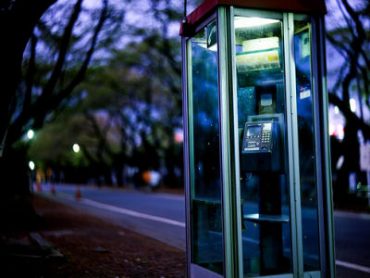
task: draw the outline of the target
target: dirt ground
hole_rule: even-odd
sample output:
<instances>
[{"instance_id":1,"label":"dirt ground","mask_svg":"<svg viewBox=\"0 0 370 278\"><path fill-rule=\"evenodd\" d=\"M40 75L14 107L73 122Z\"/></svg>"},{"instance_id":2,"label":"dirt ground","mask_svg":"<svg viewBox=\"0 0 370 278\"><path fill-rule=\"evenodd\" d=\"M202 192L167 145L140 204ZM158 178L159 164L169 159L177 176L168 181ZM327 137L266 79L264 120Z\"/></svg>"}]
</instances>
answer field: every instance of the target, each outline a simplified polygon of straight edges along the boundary
<instances>
[{"instance_id":1,"label":"dirt ground","mask_svg":"<svg viewBox=\"0 0 370 278\"><path fill-rule=\"evenodd\" d=\"M37 212L41 217L41 225L36 232L53 245L64 257L28 256L26 260L18 258L18 263L14 257L6 266L12 275L25 274L23 277L107 277L115 278L122 277L185 277L185 256L184 252L149 238L121 228L89 215L82 213L71 208L39 197L33 197L33 203ZM3 263L7 261L2 259Z\"/></svg>"}]
</instances>

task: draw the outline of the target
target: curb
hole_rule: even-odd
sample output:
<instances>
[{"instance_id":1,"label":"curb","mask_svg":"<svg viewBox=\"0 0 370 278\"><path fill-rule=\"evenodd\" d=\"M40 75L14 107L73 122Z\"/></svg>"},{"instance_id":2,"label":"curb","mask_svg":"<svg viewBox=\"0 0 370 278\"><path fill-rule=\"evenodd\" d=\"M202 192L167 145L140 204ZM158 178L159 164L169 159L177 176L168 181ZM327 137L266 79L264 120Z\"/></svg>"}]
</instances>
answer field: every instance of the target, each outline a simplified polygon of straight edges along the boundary
<instances>
[{"instance_id":1,"label":"curb","mask_svg":"<svg viewBox=\"0 0 370 278\"><path fill-rule=\"evenodd\" d=\"M36 232L31 232L33 233L29 233L29 237L31 241L39 247L40 247L40 249L46 253L45 257L50 258L60 258L60 259L64 258L64 256L61 252L54 248L54 247L50 242L43 238L40 234Z\"/></svg>"}]
</instances>

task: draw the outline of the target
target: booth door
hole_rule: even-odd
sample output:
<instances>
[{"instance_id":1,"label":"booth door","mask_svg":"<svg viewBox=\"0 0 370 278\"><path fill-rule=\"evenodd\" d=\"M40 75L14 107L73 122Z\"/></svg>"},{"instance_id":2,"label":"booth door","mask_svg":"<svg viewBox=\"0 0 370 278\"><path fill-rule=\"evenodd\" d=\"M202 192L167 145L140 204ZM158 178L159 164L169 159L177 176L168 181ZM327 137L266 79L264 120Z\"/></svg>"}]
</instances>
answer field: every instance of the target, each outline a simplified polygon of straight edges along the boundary
<instances>
[{"instance_id":1,"label":"booth door","mask_svg":"<svg viewBox=\"0 0 370 278\"><path fill-rule=\"evenodd\" d=\"M312 38L312 26L310 18L306 16L295 15L291 17L291 23L293 32L291 40L293 41L293 73L295 86L294 90L295 98L297 120L297 133L298 137L295 146L295 151L297 154L299 169L298 189L300 194L299 211L300 223L299 236L302 252L302 267L304 272L314 277L319 277L321 268L325 271L324 256L319 255L324 253L325 243L320 235L320 227L323 234L324 223L321 221L323 213L322 179L320 152L319 148L321 135L318 128L320 120L319 112L314 103L318 103L317 87L315 88L318 84L314 82L313 67L317 66L318 62L313 63L314 57L314 52Z\"/></svg>"},{"instance_id":2,"label":"booth door","mask_svg":"<svg viewBox=\"0 0 370 278\"><path fill-rule=\"evenodd\" d=\"M294 23L286 14L262 13L255 16L242 10L233 17L234 33L234 45L236 80L236 111L238 128L240 185L241 217L241 240L243 273L245 277L279 275L283 274L290 276L299 272L314 272L320 269L316 166L312 81L311 74L311 57L310 26L307 20L297 18L292 28L286 28Z\"/></svg>"},{"instance_id":3,"label":"booth door","mask_svg":"<svg viewBox=\"0 0 370 278\"><path fill-rule=\"evenodd\" d=\"M222 224L222 204L221 199L222 186L220 164L220 123L218 89L218 66L217 31L216 20L213 20L200 29L195 36L187 41L188 65L188 85L187 105L188 109L189 157L189 181L190 189L188 193L190 197L188 214L191 215L188 233L190 237L188 244L190 244L191 276L198 277L208 277L206 272L224 274L224 258Z\"/></svg>"},{"instance_id":4,"label":"booth door","mask_svg":"<svg viewBox=\"0 0 370 278\"><path fill-rule=\"evenodd\" d=\"M243 271L245 276L258 276L293 273L292 258L291 217L288 164L288 157L286 143L287 132L285 71L283 33L283 17L271 18L236 16L234 20L237 85L237 105L240 157L240 195L242 207L242 235Z\"/></svg>"}]
</instances>

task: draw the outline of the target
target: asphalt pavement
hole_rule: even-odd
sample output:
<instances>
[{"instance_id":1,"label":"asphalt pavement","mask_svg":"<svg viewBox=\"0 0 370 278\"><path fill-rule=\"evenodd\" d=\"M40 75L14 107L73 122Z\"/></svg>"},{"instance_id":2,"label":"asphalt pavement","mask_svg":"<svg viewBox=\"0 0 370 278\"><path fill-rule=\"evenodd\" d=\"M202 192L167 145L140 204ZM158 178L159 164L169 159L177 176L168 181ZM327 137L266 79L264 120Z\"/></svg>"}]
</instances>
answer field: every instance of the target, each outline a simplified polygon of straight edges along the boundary
<instances>
[{"instance_id":1,"label":"asphalt pavement","mask_svg":"<svg viewBox=\"0 0 370 278\"><path fill-rule=\"evenodd\" d=\"M58 185L54 187L44 185L40 193L55 200L101 217L121 226L154 238L185 251L185 202L183 196L163 193L149 193L111 188L102 188L87 186ZM370 277L370 215L344 212L335 212L335 229L336 253L337 277Z\"/></svg>"}]
</instances>

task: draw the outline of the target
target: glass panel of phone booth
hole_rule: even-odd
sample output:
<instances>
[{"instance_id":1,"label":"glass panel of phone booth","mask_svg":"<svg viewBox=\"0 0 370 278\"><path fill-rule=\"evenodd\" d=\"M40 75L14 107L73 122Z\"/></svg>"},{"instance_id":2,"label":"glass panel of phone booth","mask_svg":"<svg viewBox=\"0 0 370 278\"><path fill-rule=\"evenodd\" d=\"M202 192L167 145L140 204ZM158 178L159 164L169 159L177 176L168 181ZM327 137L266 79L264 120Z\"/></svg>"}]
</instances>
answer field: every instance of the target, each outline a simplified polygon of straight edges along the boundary
<instances>
[{"instance_id":1,"label":"glass panel of phone booth","mask_svg":"<svg viewBox=\"0 0 370 278\"><path fill-rule=\"evenodd\" d=\"M296 16L294 22L294 55L296 78L296 85L298 124L299 155L301 202L302 236L303 246L304 271L309 271L320 270L319 230L317 185L316 172L316 162L315 145L313 100L314 92L312 84L311 45L311 25L307 17Z\"/></svg>"},{"instance_id":2,"label":"glass panel of phone booth","mask_svg":"<svg viewBox=\"0 0 370 278\"><path fill-rule=\"evenodd\" d=\"M221 189L220 158L219 102L218 98L217 33L216 21L213 21L200 30L190 41L191 52L190 82L189 107L191 112L189 122L190 156L191 190L191 225L192 263L218 273L223 273L223 248L222 225Z\"/></svg>"},{"instance_id":3,"label":"glass panel of phone booth","mask_svg":"<svg viewBox=\"0 0 370 278\"><path fill-rule=\"evenodd\" d=\"M245 276L259 276L292 273L292 263L288 173L285 163L287 154L285 145L286 131L283 38L282 20L256 17L235 16L234 20L235 34L235 54L237 81L237 108L240 148L240 191L243 218L242 225L243 270Z\"/></svg>"}]
</instances>

